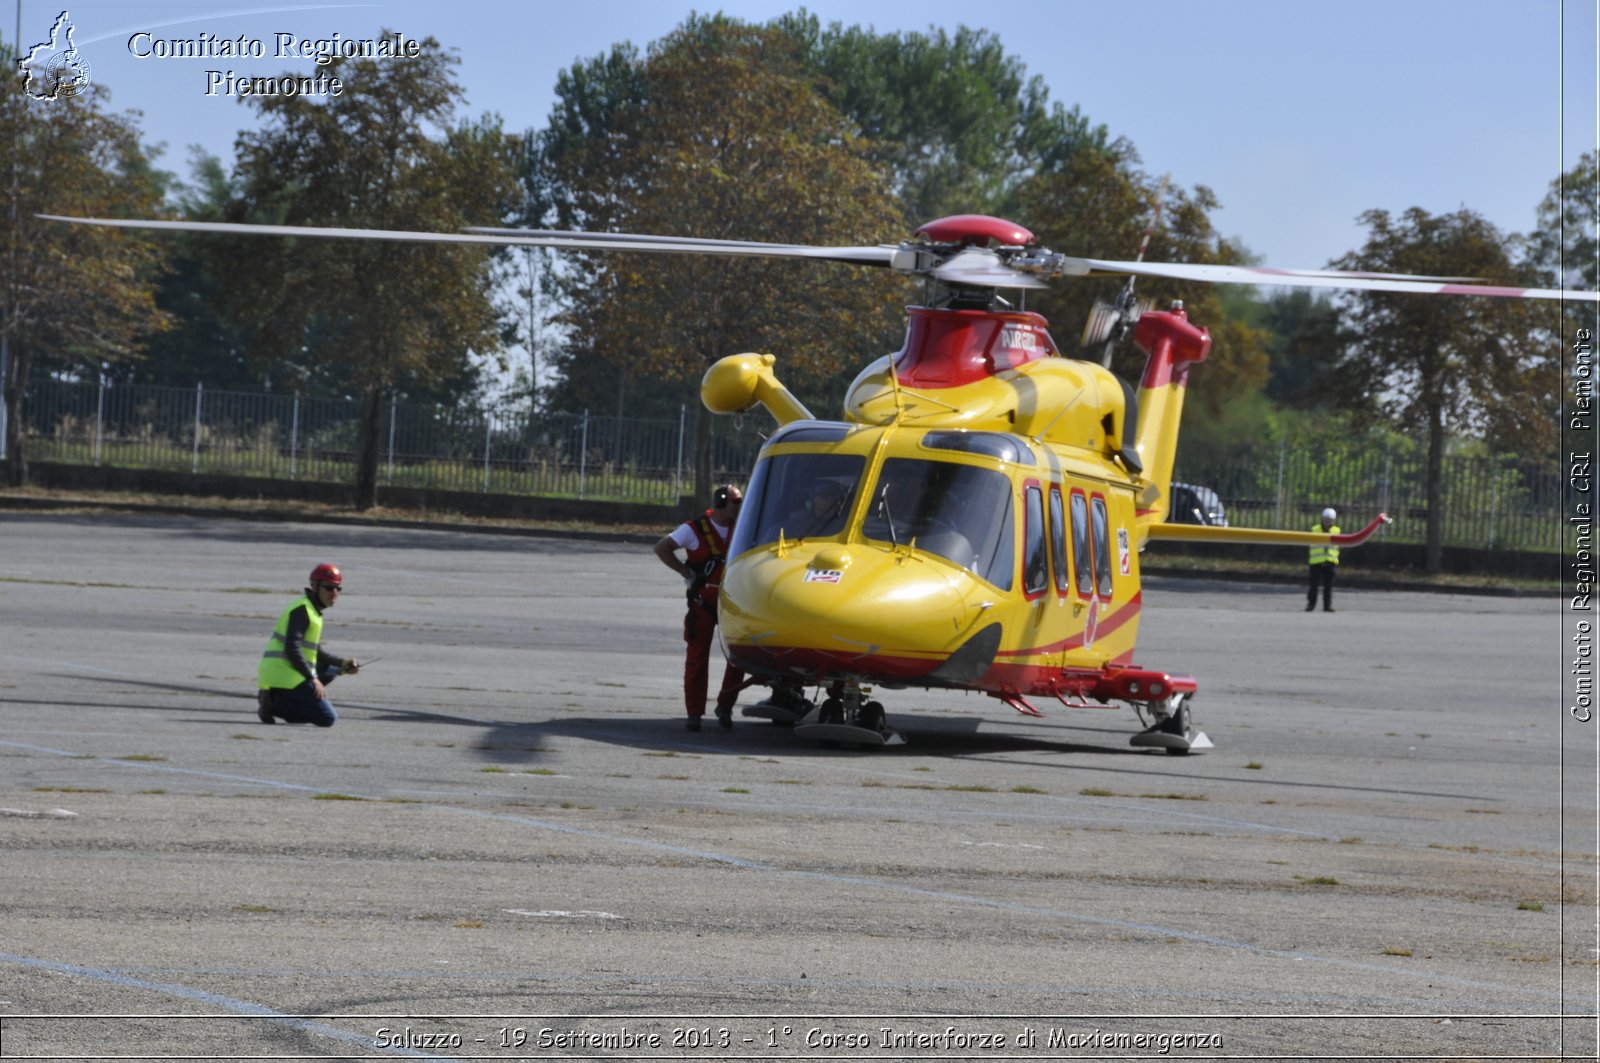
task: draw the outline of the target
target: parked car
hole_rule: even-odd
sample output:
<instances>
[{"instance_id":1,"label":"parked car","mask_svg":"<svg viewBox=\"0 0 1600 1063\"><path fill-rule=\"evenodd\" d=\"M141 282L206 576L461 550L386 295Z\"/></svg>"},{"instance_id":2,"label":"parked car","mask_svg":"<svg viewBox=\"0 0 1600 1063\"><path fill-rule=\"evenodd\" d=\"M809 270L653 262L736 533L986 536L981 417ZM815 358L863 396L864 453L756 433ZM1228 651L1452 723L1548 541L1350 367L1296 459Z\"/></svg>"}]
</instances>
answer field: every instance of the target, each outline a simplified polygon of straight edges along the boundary
<instances>
[{"instance_id":1,"label":"parked car","mask_svg":"<svg viewBox=\"0 0 1600 1063\"><path fill-rule=\"evenodd\" d=\"M1224 527L1228 525L1224 507L1215 491L1207 487L1183 483L1172 483L1169 508L1167 518L1169 522Z\"/></svg>"}]
</instances>

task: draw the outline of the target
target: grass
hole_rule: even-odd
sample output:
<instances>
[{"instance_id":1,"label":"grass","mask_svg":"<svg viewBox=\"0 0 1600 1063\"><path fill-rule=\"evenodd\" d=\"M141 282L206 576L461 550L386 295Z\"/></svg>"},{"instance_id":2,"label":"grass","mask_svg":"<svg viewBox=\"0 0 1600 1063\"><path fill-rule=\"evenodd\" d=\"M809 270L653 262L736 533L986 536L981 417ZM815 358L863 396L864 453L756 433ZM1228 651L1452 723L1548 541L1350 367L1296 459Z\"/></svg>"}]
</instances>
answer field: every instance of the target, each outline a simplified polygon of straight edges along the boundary
<instances>
[{"instance_id":1,"label":"grass","mask_svg":"<svg viewBox=\"0 0 1600 1063\"><path fill-rule=\"evenodd\" d=\"M278 449L287 442L271 433L241 438L222 434L202 425L203 440L197 462L190 443L179 439L129 442L105 438L97 450L91 435L87 438L35 438L29 442L30 461L78 465L287 480L291 463ZM480 459L431 458L380 465L381 486L495 493L565 499L579 499L580 470L574 463L535 458L511 462L495 461L486 480ZM583 471L584 495L629 503L662 502L671 485L657 476L641 476L624 463L593 462ZM353 484L357 470L353 460L321 455L346 454L355 440L302 440L297 464L299 479L340 484Z\"/></svg>"}]
</instances>

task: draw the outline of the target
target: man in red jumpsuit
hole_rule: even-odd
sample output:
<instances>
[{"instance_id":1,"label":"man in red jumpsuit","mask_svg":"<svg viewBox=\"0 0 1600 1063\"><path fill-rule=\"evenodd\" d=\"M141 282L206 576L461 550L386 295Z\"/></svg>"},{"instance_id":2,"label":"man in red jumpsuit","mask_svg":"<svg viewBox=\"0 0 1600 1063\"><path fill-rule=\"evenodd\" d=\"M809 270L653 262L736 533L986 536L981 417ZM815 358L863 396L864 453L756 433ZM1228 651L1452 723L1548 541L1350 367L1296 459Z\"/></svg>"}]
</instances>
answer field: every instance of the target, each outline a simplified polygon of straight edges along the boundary
<instances>
[{"instance_id":1,"label":"man in red jumpsuit","mask_svg":"<svg viewBox=\"0 0 1600 1063\"><path fill-rule=\"evenodd\" d=\"M684 628L686 652L684 687L688 731L700 731L707 698L710 651L717 623L717 601L728 544L743 498L739 488L726 484L713 493L713 506L700 517L687 521L655 544L654 551L660 560L684 579L687 588L688 606ZM729 663L725 669L714 712L722 729L732 728L732 709L744 680L744 673ZM686 560L678 560L678 550L686 551Z\"/></svg>"}]
</instances>

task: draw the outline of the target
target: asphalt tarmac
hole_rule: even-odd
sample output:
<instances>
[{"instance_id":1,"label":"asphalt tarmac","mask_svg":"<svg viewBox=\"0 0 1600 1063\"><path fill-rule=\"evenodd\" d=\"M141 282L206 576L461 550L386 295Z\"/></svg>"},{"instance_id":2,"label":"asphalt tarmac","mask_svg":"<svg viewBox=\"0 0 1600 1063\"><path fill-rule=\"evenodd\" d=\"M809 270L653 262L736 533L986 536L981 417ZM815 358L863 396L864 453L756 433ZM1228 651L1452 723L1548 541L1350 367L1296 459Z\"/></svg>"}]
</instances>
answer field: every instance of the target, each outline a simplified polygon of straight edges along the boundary
<instances>
[{"instance_id":1,"label":"asphalt tarmac","mask_svg":"<svg viewBox=\"0 0 1600 1063\"><path fill-rule=\"evenodd\" d=\"M1299 588L1167 579L1146 582L1138 663L1199 679L1194 718L1217 748L1191 758L1129 748L1134 713L1048 707L1031 720L980 694L882 691L906 748L877 752L809 746L764 721L686 733L681 709L681 589L644 546L506 535L166 517L0 515L0 1058L894 1059L1264 1057L1593 1058L1596 1052L1596 731L1565 714L1561 602L1409 592L1337 591L1338 612L1305 614ZM331 731L255 720L255 665L276 617L322 560L342 566L348 592L327 615L325 645L373 664L330 688L342 719Z\"/></svg>"}]
</instances>

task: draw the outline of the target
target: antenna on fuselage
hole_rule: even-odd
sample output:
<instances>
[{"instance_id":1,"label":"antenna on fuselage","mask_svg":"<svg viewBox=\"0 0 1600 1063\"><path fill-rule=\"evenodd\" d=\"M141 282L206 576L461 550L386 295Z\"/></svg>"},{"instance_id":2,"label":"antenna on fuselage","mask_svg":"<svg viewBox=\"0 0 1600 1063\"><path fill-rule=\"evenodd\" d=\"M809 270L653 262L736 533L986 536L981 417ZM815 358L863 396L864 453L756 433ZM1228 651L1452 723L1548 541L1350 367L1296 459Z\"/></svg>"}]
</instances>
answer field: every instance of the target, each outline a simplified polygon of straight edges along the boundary
<instances>
[{"instance_id":1,"label":"antenna on fuselage","mask_svg":"<svg viewBox=\"0 0 1600 1063\"><path fill-rule=\"evenodd\" d=\"M896 366L896 354L889 354L889 372L895 404L895 425L901 424L905 410L903 397Z\"/></svg>"}]
</instances>

